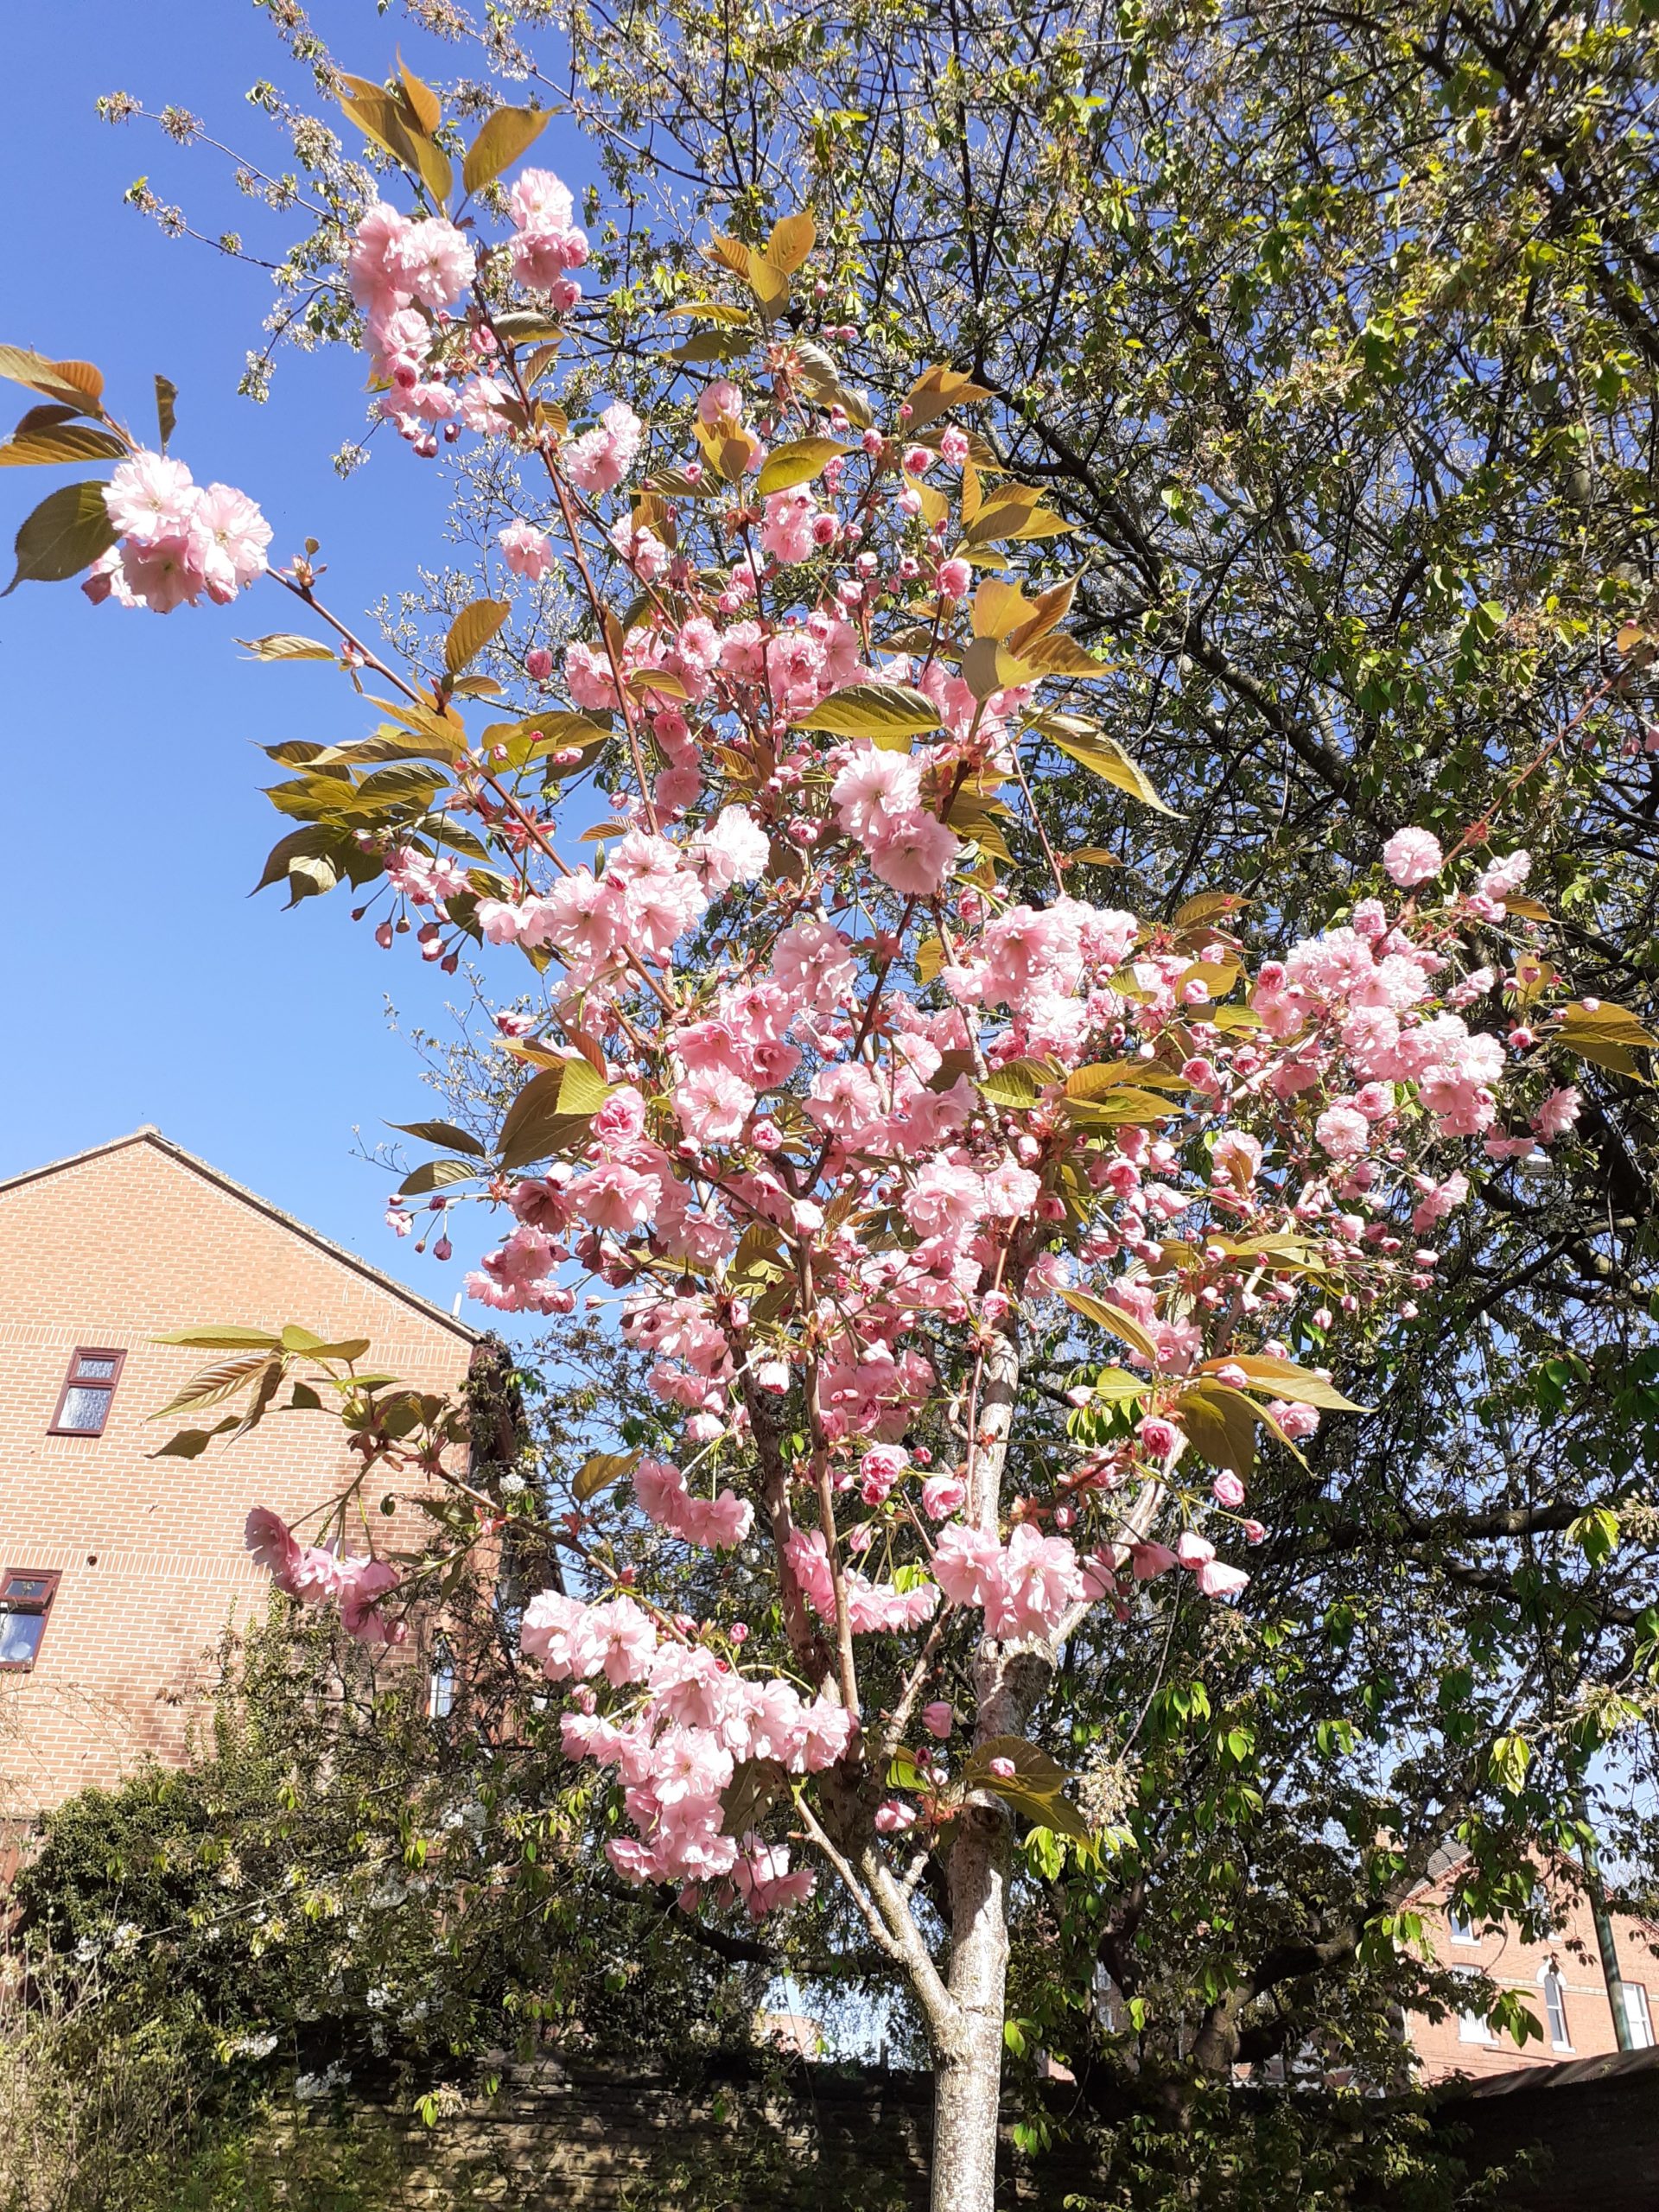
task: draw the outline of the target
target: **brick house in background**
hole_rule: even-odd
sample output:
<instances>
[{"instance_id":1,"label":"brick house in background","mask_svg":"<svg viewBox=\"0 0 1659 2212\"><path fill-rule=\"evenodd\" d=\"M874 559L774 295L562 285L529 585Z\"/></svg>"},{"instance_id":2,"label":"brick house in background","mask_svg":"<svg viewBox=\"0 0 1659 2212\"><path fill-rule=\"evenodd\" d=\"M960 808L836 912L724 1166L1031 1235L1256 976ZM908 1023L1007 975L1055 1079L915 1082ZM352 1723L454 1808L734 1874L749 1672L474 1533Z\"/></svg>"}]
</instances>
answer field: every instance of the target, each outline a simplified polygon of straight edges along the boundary
<instances>
[{"instance_id":1,"label":"brick house in background","mask_svg":"<svg viewBox=\"0 0 1659 2212\"><path fill-rule=\"evenodd\" d=\"M338 1424L322 1415L270 1418L248 1438L192 1460L150 1456L189 1416L165 1424L149 1419L212 1355L150 1341L160 1333L221 1322L274 1328L296 1321L329 1339L370 1338L373 1364L427 1389L453 1391L464 1381L480 1338L470 1328L149 1128L0 1184L0 1823L23 1821L88 1785L111 1785L143 1757L181 1758L192 1704L214 1681L213 1649L227 1625L264 1609L270 1584L244 1550L244 1516L255 1501L294 1518L334 1496L351 1467Z\"/></svg>"},{"instance_id":2,"label":"brick house in background","mask_svg":"<svg viewBox=\"0 0 1659 2212\"><path fill-rule=\"evenodd\" d=\"M1615 2052L1618 2046L1590 1903L1577 1882L1546 1877L1543 1883L1554 1911L1554 1924L1548 1936L1529 1941L1512 1923L1468 1923L1452 1907L1451 1893L1466 1854L1449 1848L1430 1863L1428 1878L1405 1903L1421 1914L1438 1963L1521 1993L1545 2031L1521 2047L1509 2035L1496 2035L1473 2010L1433 2023L1422 2015L1408 2015L1406 2034L1417 2056L1419 2078L1432 2084L1458 2075L1482 2077ZM1611 1914L1633 2049L1651 2048L1659 2010L1659 1925L1613 1907Z\"/></svg>"}]
</instances>

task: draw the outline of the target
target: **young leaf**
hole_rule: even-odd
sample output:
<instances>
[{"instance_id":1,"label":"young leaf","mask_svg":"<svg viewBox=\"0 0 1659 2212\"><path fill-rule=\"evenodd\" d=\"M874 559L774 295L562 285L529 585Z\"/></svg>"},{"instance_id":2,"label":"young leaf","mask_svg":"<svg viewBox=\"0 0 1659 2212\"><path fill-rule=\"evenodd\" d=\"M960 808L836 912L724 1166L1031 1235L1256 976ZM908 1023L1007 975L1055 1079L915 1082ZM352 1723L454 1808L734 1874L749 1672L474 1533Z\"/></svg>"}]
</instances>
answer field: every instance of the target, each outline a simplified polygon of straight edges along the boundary
<instances>
[{"instance_id":1,"label":"young leaf","mask_svg":"<svg viewBox=\"0 0 1659 2212\"><path fill-rule=\"evenodd\" d=\"M624 1453L594 1453L587 1459L575 1478L573 1485L574 1494L579 1501L584 1502L611 1484L631 1473L643 1456L638 1450Z\"/></svg>"},{"instance_id":2,"label":"young leaf","mask_svg":"<svg viewBox=\"0 0 1659 2212\"><path fill-rule=\"evenodd\" d=\"M238 640L255 659L268 662L309 660L332 661L334 658L334 649L325 643L296 633L272 633L256 639Z\"/></svg>"},{"instance_id":3,"label":"young leaf","mask_svg":"<svg viewBox=\"0 0 1659 2212\"><path fill-rule=\"evenodd\" d=\"M1065 1303L1082 1316L1118 1337L1142 1356L1155 1370L1157 1357L1156 1344L1140 1321L1122 1309L1108 1304L1088 1293L1063 1287L1058 1294Z\"/></svg>"},{"instance_id":4,"label":"young leaf","mask_svg":"<svg viewBox=\"0 0 1659 2212\"><path fill-rule=\"evenodd\" d=\"M444 652L446 667L451 675L458 674L493 639L508 619L510 609L505 602L487 599L477 600L461 610L451 624L446 638Z\"/></svg>"},{"instance_id":5,"label":"young leaf","mask_svg":"<svg viewBox=\"0 0 1659 2212\"><path fill-rule=\"evenodd\" d=\"M387 1124L391 1127L427 1142L446 1146L454 1152L477 1158L487 1157L486 1147L470 1133L449 1122L436 1120L419 1122L412 1124Z\"/></svg>"},{"instance_id":6,"label":"young leaf","mask_svg":"<svg viewBox=\"0 0 1659 2212\"><path fill-rule=\"evenodd\" d=\"M1106 781L1172 818L1182 818L1159 795L1145 772L1112 739L1086 725L1075 723L1075 718L1047 715L1033 721L1033 726L1039 729L1058 749ZM1085 735L1061 732L1066 723L1090 733Z\"/></svg>"},{"instance_id":7,"label":"young leaf","mask_svg":"<svg viewBox=\"0 0 1659 2212\"><path fill-rule=\"evenodd\" d=\"M158 423L160 449L164 453L176 424L175 405L177 394L176 387L170 379L158 373L154 378Z\"/></svg>"},{"instance_id":8,"label":"young leaf","mask_svg":"<svg viewBox=\"0 0 1659 2212\"><path fill-rule=\"evenodd\" d=\"M25 518L16 537L16 572L3 596L10 594L22 581L60 582L79 573L116 543L118 535L104 502L105 484L98 480L60 486Z\"/></svg>"},{"instance_id":9,"label":"young leaf","mask_svg":"<svg viewBox=\"0 0 1659 2212\"><path fill-rule=\"evenodd\" d=\"M991 1791L1033 1823L1086 1842L1090 1833L1080 1813L1063 1792L1069 1774L1039 1747L1021 1737L1004 1736L989 1739L975 1749L963 1774L969 1789ZM992 1761L1009 1763L1015 1770L1006 1777L992 1773Z\"/></svg>"},{"instance_id":10,"label":"young leaf","mask_svg":"<svg viewBox=\"0 0 1659 2212\"><path fill-rule=\"evenodd\" d=\"M17 382L80 414L101 412L98 403L102 389L102 377L87 364L69 362L57 363L28 348L0 345L0 377Z\"/></svg>"},{"instance_id":11,"label":"young leaf","mask_svg":"<svg viewBox=\"0 0 1659 2212\"><path fill-rule=\"evenodd\" d=\"M442 122L442 106L436 93L403 64L399 54L397 60L398 74L410 107L420 129L429 136L437 130Z\"/></svg>"},{"instance_id":12,"label":"young leaf","mask_svg":"<svg viewBox=\"0 0 1659 2212\"><path fill-rule=\"evenodd\" d=\"M852 445L827 437L812 437L786 442L772 448L759 475L757 489L762 497L806 482L818 475L830 461L857 449Z\"/></svg>"},{"instance_id":13,"label":"young leaf","mask_svg":"<svg viewBox=\"0 0 1659 2212\"><path fill-rule=\"evenodd\" d=\"M802 212L781 219L772 226L766 251L766 259L772 268L786 276L804 264L816 241L816 226L810 213Z\"/></svg>"},{"instance_id":14,"label":"young leaf","mask_svg":"<svg viewBox=\"0 0 1659 2212\"><path fill-rule=\"evenodd\" d=\"M940 716L931 702L924 694L902 685L882 683L861 683L846 686L831 694L793 726L851 738L866 738L880 744L884 740L923 733L938 727Z\"/></svg>"},{"instance_id":15,"label":"young leaf","mask_svg":"<svg viewBox=\"0 0 1659 2212\"><path fill-rule=\"evenodd\" d=\"M203 1326L158 1335L149 1339L156 1344L181 1345L196 1349L225 1350L258 1348L271 1351L278 1347L281 1338L272 1332L235 1325L217 1326Z\"/></svg>"},{"instance_id":16,"label":"young leaf","mask_svg":"<svg viewBox=\"0 0 1659 2212\"><path fill-rule=\"evenodd\" d=\"M1361 1413L1371 1410L1346 1398L1332 1383L1292 1362L1263 1355L1238 1353L1204 1362L1199 1372L1209 1375L1223 1365L1234 1365L1244 1372L1251 1386L1275 1397L1331 1410Z\"/></svg>"},{"instance_id":17,"label":"young leaf","mask_svg":"<svg viewBox=\"0 0 1659 2212\"><path fill-rule=\"evenodd\" d=\"M422 1163L415 1168L399 1186L399 1195L405 1197L423 1195L458 1182L476 1179L480 1170L467 1160L441 1158Z\"/></svg>"},{"instance_id":18,"label":"young leaf","mask_svg":"<svg viewBox=\"0 0 1659 2212\"><path fill-rule=\"evenodd\" d=\"M52 425L42 425L29 431L21 428L10 441L0 444L0 466L60 465L67 461L125 458L129 449L123 439L89 423L68 420Z\"/></svg>"},{"instance_id":19,"label":"young leaf","mask_svg":"<svg viewBox=\"0 0 1659 2212\"><path fill-rule=\"evenodd\" d=\"M527 150L551 119L550 112L527 109L504 108L496 110L486 121L464 158L461 183L469 195L493 180Z\"/></svg>"}]
</instances>

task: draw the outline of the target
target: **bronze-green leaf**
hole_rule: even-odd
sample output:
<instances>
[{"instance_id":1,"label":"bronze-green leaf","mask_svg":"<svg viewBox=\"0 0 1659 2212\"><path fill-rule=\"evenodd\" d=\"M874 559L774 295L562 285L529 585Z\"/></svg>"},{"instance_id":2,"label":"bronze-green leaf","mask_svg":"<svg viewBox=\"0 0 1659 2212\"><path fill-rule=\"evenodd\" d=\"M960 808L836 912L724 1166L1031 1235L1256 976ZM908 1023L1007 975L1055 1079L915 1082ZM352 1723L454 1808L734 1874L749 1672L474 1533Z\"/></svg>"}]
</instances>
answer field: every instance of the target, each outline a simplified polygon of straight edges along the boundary
<instances>
[{"instance_id":1,"label":"bronze-green leaf","mask_svg":"<svg viewBox=\"0 0 1659 2212\"><path fill-rule=\"evenodd\" d=\"M45 465L60 465L67 461L124 458L130 449L121 437L84 421L71 420L16 433L10 441L0 444L0 467Z\"/></svg>"},{"instance_id":2,"label":"bronze-green leaf","mask_svg":"<svg viewBox=\"0 0 1659 2212\"><path fill-rule=\"evenodd\" d=\"M611 1484L631 1473L643 1455L636 1450L624 1453L594 1453L587 1459L575 1478L573 1490L577 1500L584 1502Z\"/></svg>"},{"instance_id":3,"label":"bronze-green leaf","mask_svg":"<svg viewBox=\"0 0 1659 2212\"><path fill-rule=\"evenodd\" d=\"M451 675L457 674L495 637L507 620L511 609L505 602L484 598L471 603L455 617L447 633L444 652L446 667Z\"/></svg>"},{"instance_id":4,"label":"bronze-green leaf","mask_svg":"<svg viewBox=\"0 0 1659 2212\"><path fill-rule=\"evenodd\" d=\"M252 639L238 639L255 659L270 662L311 660L333 661L334 655L334 649L326 643L296 633L272 633Z\"/></svg>"},{"instance_id":5,"label":"bronze-green leaf","mask_svg":"<svg viewBox=\"0 0 1659 2212\"><path fill-rule=\"evenodd\" d=\"M830 461L857 449L853 446L829 437L810 437L783 443L772 448L760 473L757 488L762 497L808 481L817 476Z\"/></svg>"},{"instance_id":6,"label":"bronze-green leaf","mask_svg":"<svg viewBox=\"0 0 1659 2212\"><path fill-rule=\"evenodd\" d=\"M487 1157L486 1148L474 1135L452 1123L439 1119L408 1124L387 1124L391 1127L427 1142L446 1146L454 1151L476 1158Z\"/></svg>"},{"instance_id":7,"label":"bronze-green leaf","mask_svg":"<svg viewBox=\"0 0 1659 2212\"><path fill-rule=\"evenodd\" d=\"M98 480L60 486L34 510L19 528L15 543L17 568L6 594L24 580L60 582L79 573L116 543L118 533L104 503L105 485Z\"/></svg>"},{"instance_id":8,"label":"bronze-green leaf","mask_svg":"<svg viewBox=\"0 0 1659 2212\"><path fill-rule=\"evenodd\" d=\"M864 738L878 743L928 731L939 727L940 715L931 701L920 692L896 683L874 682L849 684L829 695L810 714L798 719L795 727L852 738Z\"/></svg>"},{"instance_id":9,"label":"bronze-green leaf","mask_svg":"<svg viewBox=\"0 0 1659 2212\"><path fill-rule=\"evenodd\" d=\"M492 181L527 150L550 120L550 112L527 109L498 108L486 121L464 158L462 175L463 188L470 194Z\"/></svg>"}]
</instances>

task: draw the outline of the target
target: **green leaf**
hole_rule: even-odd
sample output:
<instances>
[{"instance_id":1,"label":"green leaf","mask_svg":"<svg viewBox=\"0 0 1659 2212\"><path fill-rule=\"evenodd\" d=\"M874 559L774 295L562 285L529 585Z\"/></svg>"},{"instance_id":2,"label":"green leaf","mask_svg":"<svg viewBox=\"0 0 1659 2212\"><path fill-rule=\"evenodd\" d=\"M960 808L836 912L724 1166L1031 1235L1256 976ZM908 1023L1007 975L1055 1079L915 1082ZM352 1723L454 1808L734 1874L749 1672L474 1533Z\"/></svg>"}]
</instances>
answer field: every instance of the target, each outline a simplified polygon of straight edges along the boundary
<instances>
[{"instance_id":1,"label":"green leaf","mask_svg":"<svg viewBox=\"0 0 1659 2212\"><path fill-rule=\"evenodd\" d=\"M1199 1372L1206 1375L1226 1364L1242 1369L1252 1386L1273 1396L1331 1410L1360 1413L1370 1410L1346 1398L1332 1383L1290 1361L1266 1356L1239 1353L1205 1362Z\"/></svg>"},{"instance_id":2,"label":"green leaf","mask_svg":"<svg viewBox=\"0 0 1659 2212\"><path fill-rule=\"evenodd\" d=\"M1046 714L1034 720L1031 726L1040 730L1057 748L1105 781L1171 818L1183 818L1162 799L1143 771L1114 740L1076 717Z\"/></svg>"},{"instance_id":3,"label":"green leaf","mask_svg":"<svg viewBox=\"0 0 1659 2212\"><path fill-rule=\"evenodd\" d=\"M832 460L857 450L855 446L827 437L810 437L779 444L772 449L759 474L757 490L762 497L814 480Z\"/></svg>"},{"instance_id":4,"label":"green leaf","mask_svg":"<svg viewBox=\"0 0 1659 2212\"><path fill-rule=\"evenodd\" d=\"M1593 1566L1608 1557L1618 1547L1620 1533L1620 1522L1618 1513L1606 1506L1588 1509L1573 1521L1568 1530L1569 1540L1579 1546L1588 1563Z\"/></svg>"},{"instance_id":5,"label":"green leaf","mask_svg":"<svg viewBox=\"0 0 1659 2212\"><path fill-rule=\"evenodd\" d=\"M1139 1399L1145 1396L1153 1386L1149 1377L1139 1377L1118 1366L1107 1366L1097 1374L1094 1385L1095 1395L1110 1403Z\"/></svg>"},{"instance_id":6,"label":"green leaf","mask_svg":"<svg viewBox=\"0 0 1659 2212\"><path fill-rule=\"evenodd\" d=\"M451 675L458 674L498 633L508 618L511 607L503 601L485 599L474 601L454 618L446 637L444 652L446 667Z\"/></svg>"},{"instance_id":7,"label":"green leaf","mask_svg":"<svg viewBox=\"0 0 1659 2212\"><path fill-rule=\"evenodd\" d=\"M192 1460L201 1455L214 1437L235 1429L239 1426L237 1417L232 1414L211 1429L188 1429L178 1433L149 1457L154 1458L171 1456Z\"/></svg>"},{"instance_id":8,"label":"green leaf","mask_svg":"<svg viewBox=\"0 0 1659 2212\"><path fill-rule=\"evenodd\" d=\"M587 1459L575 1478L572 1490L578 1501L585 1502L601 1491L632 1472L643 1456L641 1452L635 1450L626 1453L594 1453Z\"/></svg>"},{"instance_id":9,"label":"green leaf","mask_svg":"<svg viewBox=\"0 0 1659 2212\"><path fill-rule=\"evenodd\" d=\"M774 1800L788 1795L790 1784L786 1768L776 1759L755 1758L737 1762L730 1782L721 1794L722 1834L741 1837L758 1827Z\"/></svg>"},{"instance_id":10,"label":"green leaf","mask_svg":"<svg viewBox=\"0 0 1659 2212\"><path fill-rule=\"evenodd\" d=\"M586 1140L590 1118L588 1115L563 1112L559 1103L568 1061L556 1066L543 1070L519 1090L504 1120L498 1143L498 1160L503 1168L518 1168Z\"/></svg>"},{"instance_id":11,"label":"green leaf","mask_svg":"<svg viewBox=\"0 0 1659 2212\"><path fill-rule=\"evenodd\" d=\"M963 1776L968 1789L988 1790L998 1796L1033 1823L1087 1842L1090 1832L1077 1809L1063 1793L1069 1774L1039 1748L1023 1738L1010 1735L995 1738L976 1747ZM993 1759L1011 1761L1015 1771L1011 1777L998 1777L990 1771Z\"/></svg>"},{"instance_id":12,"label":"green leaf","mask_svg":"<svg viewBox=\"0 0 1659 2212\"><path fill-rule=\"evenodd\" d=\"M588 1116L597 1111L608 1096L608 1084L585 1058L576 1057L563 1063L557 1097L557 1112L562 1116Z\"/></svg>"},{"instance_id":13,"label":"green leaf","mask_svg":"<svg viewBox=\"0 0 1659 2212\"><path fill-rule=\"evenodd\" d=\"M257 639L238 640L256 660L270 662L310 660L332 661L335 657L334 648L326 643L296 633L270 633Z\"/></svg>"},{"instance_id":14,"label":"green leaf","mask_svg":"<svg viewBox=\"0 0 1659 2212\"><path fill-rule=\"evenodd\" d=\"M1128 1343L1156 1369L1156 1345L1142 1325L1131 1315L1088 1293L1074 1289L1062 1288L1058 1294L1073 1311Z\"/></svg>"},{"instance_id":15,"label":"green leaf","mask_svg":"<svg viewBox=\"0 0 1659 2212\"><path fill-rule=\"evenodd\" d=\"M550 111L503 107L495 111L486 121L464 158L462 175L463 188L468 195L494 179L528 149L551 119Z\"/></svg>"},{"instance_id":16,"label":"green leaf","mask_svg":"<svg viewBox=\"0 0 1659 2212\"><path fill-rule=\"evenodd\" d=\"M1058 1072L1042 1062L1028 1059L1015 1059L992 1071L977 1087L988 1103L1008 1109L1027 1109L1035 1104L1043 1088L1058 1083Z\"/></svg>"},{"instance_id":17,"label":"green leaf","mask_svg":"<svg viewBox=\"0 0 1659 2212\"><path fill-rule=\"evenodd\" d=\"M26 430L21 428L10 441L0 444L0 467L50 465L103 459L125 459L130 449L122 439L92 423L72 419Z\"/></svg>"},{"instance_id":18,"label":"green leaf","mask_svg":"<svg viewBox=\"0 0 1659 2212\"><path fill-rule=\"evenodd\" d=\"M164 453L176 424L175 407L177 389L171 380L158 373L154 379L157 414L160 448Z\"/></svg>"},{"instance_id":19,"label":"green leaf","mask_svg":"<svg viewBox=\"0 0 1659 2212\"><path fill-rule=\"evenodd\" d=\"M833 692L807 715L799 719L793 726L855 739L862 738L881 744L938 728L940 717L930 699L908 687L887 683L859 683Z\"/></svg>"},{"instance_id":20,"label":"green leaf","mask_svg":"<svg viewBox=\"0 0 1659 2212\"><path fill-rule=\"evenodd\" d=\"M442 1158L421 1163L404 1179L399 1187L399 1196L422 1196L458 1182L478 1179L479 1168L467 1160Z\"/></svg>"},{"instance_id":21,"label":"green leaf","mask_svg":"<svg viewBox=\"0 0 1659 2212\"><path fill-rule=\"evenodd\" d=\"M104 483L90 481L60 486L42 501L22 524L15 539L17 569L3 597L24 580L60 582L78 574L116 543L118 533L104 504Z\"/></svg>"},{"instance_id":22,"label":"green leaf","mask_svg":"<svg viewBox=\"0 0 1659 2212\"><path fill-rule=\"evenodd\" d=\"M453 1151L477 1158L487 1157L486 1148L478 1139L464 1129L440 1119L408 1124L387 1125L429 1143L448 1146Z\"/></svg>"},{"instance_id":23,"label":"green leaf","mask_svg":"<svg viewBox=\"0 0 1659 2212\"><path fill-rule=\"evenodd\" d=\"M270 1351L279 1347L281 1338L273 1332L233 1325L198 1327L156 1336L148 1340L153 1343L210 1350L231 1350L258 1347Z\"/></svg>"},{"instance_id":24,"label":"green leaf","mask_svg":"<svg viewBox=\"0 0 1659 2212\"><path fill-rule=\"evenodd\" d=\"M182 1410L201 1409L240 1394L244 1387L258 1377L262 1382L275 1370L279 1377L283 1363L280 1355L263 1350L218 1362L200 1371L168 1404L149 1417L160 1420Z\"/></svg>"}]
</instances>

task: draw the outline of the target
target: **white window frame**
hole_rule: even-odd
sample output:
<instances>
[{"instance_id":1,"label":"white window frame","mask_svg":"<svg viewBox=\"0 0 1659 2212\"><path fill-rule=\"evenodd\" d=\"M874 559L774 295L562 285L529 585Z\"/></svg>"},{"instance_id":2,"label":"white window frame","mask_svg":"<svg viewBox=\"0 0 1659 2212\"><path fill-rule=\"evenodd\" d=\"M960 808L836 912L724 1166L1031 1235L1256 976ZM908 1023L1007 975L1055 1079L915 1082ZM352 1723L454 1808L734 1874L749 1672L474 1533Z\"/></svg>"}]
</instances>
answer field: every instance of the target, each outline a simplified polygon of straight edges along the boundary
<instances>
[{"instance_id":1,"label":"white window frame","mask_svg":"<svg viewBox=\"0 0 1659 2212\"><path fill-rule=\"evenodd\" d=\"M1458 2015L1459 2041L1463 2044L1491 2048L1497 2045L1498 2039L1484 2015L1471 2010L1460 2010ZM1471 1980L1475 1978L1471 1974L1467 1977Z\"/></svg>"},{"instance_id":2,"label":"white window frame","mask_svg":"<svg viewBox=\"0 0 1659 2212\"><path fill-rule=\"evenodd\" d=\"M1446 1910L1446 1918L1451 1942L1456 1944L1469 1946L1478 1945L1481 1940L1471 1922L1463 1916L1455 1907L1448 1904Z\"/></svg>"},{"instance_id":3,"label":"white window frame","mask_svg":"<svg viewBox=\"0 0 1659 2212\"><path fill-rule=\"evenodd\" d=\"M1653 2048L1655 2038L1647 1990L1643 1984L1623 1980L1621 1984L1630 2044L1633 2049Z\"/></svg>"},{"instance_id":4,"label":"white window frame","mask_svg":"<svg viewBox=\"0 0 1659 2212\"><path fill-rule=\"evenodd\" d=\"M1541 1971L1539 1980L1542 1993L1550 2047L1554 2050L1569 2052L1573 2050L1565 2005L1566 1988L1563 1978L1555 1966L1550 1963Z\"/></svg>"}]
</instances>

